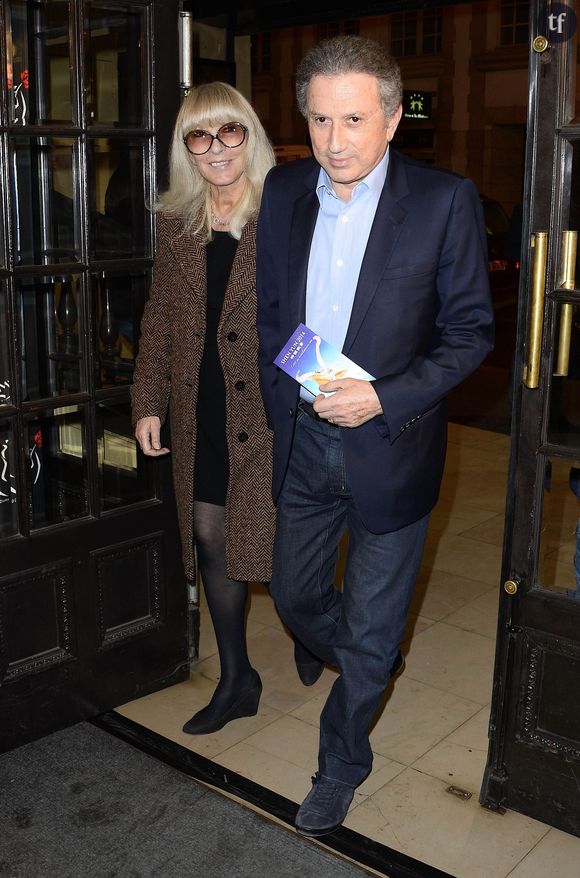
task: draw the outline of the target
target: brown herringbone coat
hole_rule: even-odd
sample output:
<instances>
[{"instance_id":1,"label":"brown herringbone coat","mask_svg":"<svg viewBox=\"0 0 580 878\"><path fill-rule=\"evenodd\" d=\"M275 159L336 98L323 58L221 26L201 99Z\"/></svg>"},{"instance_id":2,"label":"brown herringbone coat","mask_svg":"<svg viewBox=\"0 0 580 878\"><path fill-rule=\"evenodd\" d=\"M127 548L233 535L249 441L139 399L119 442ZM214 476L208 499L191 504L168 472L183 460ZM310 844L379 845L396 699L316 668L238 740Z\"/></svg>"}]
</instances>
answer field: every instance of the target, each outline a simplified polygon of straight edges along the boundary
<instances>
[{"instance_id":1,"label":"brown herringbone coat","mask_svg":"<svg viewBox=\"0 0 580 878\"><path fill-rule=\"evenodd\" d=\"M204 244L195 236L185 231L180 221L159 214L157 218L157 246L152 285L141 326L141 337L132 390L133 420L156 415L164 422L169 408L173 473L181 537L184 568L189 580L195 577L193 538L194 464L196 448L196 413L199 376L206 326L206 252ZM225 516L227 573L231 579L265 581L270 579L275 516L271 496L272 436L266 424L258 377L257 354L255 262L255 220L250 220L244 228L238 245L226 291L218 329L218 348L225 380L226 398L226 425L230 470Z\"/></svg>"}]
</instances>

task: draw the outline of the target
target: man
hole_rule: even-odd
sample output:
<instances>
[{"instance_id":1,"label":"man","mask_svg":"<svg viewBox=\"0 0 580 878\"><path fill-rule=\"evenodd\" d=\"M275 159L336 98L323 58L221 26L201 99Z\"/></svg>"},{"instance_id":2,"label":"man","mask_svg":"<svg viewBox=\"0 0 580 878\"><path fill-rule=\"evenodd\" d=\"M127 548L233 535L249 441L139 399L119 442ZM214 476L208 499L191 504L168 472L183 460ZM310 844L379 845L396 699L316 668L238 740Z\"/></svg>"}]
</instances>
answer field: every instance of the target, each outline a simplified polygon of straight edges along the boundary
<instances>
[{"instance_id":1,"label":"man","mask_svg":"<svg viewBox=\"0 0 580 878\"><path fill-rule=\"evenodd\" d=\"M314 46L297 70L297 103L307 119L315 158L275 167L266 180L258 229L258 319L261 379L267 414L274 436L274 493L278 514L271 592L283 620L312 653L340 670L321 715L318 774L296 817L296 830L312 837L330 832L344 820L355 790L371 770L372 758L368 731L395 662L425 542L429 513L438 498L446 447L446 395L478 366L493 344L493 318L488 289L486 242L479 199L473 183L449 172L411 161L389 148L401 116L402 85L398 67L377 42L357 37L337 37ZM373 376L375 380L341 379L324 385L325 394L315 398L272 362L301 321ZM348 529L348 549L342 594L332 585L339 540Z\"/></svg>"}]
</instances>

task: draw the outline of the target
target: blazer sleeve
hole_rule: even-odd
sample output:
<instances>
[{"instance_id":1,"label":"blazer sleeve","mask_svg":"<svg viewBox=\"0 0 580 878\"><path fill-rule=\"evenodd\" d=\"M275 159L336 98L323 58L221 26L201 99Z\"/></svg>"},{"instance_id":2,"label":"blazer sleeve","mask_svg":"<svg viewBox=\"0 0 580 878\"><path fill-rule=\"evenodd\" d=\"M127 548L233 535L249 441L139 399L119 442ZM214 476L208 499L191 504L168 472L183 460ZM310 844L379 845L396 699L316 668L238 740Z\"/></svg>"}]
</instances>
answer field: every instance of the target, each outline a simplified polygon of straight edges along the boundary
<instances>
[{"instance_id":1,"label":"blazer sleeve","mask_svg":"<svg viewBox=\"0 0 580 878\"><path fill-rule=\"evenodd\" d=\"M480 200L472 181L460 179L450 206L434 281L438 305L432 348L424 353L418 353L399 374L378 377L373 384L383 408L383 415L378 418L386 425L391 443L424 414L444 399L450 391L473 372L493 347L494 335L493 313L488 280L487 244Z\"/></svg>"},{"instance_id":2,"label":"blazer sleeve","mask_svg":"<svg viewBox=\"0 0 580 878\"><path fill-rule=\"evenodd\" d=\"M168 242L168 233L163 217L158 214L157 221L156 253L153 269L153 277L148 300L145 306L140 330L139 351L136 361L131 392L133 424L143 417L158 416L163 424L166 418L171 385L171 331L170 297L175 275L174 261Z\"/></svg>"}]
</instances>

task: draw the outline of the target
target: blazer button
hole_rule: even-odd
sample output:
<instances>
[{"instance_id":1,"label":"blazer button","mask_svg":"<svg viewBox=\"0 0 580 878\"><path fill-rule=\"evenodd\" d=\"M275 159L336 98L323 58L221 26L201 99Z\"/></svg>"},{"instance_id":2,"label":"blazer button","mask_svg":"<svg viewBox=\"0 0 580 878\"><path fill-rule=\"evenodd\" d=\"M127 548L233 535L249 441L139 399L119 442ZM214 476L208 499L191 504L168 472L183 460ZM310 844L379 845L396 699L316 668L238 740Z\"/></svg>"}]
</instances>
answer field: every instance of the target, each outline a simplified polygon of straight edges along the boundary
<instances>
[{"instance_id":1,"label":"blazer button","mask_svg":"<svg viewBox=\"0 0 580 878\"><path fill-rule=\"evenodd\" d=\"M238 439L240 442L244 442L248 440L249 436L248 435L245 431L243 431L238 434Z\"/></svg>"},{"instance_id":2,"label":"blazer button","mask_svg":"<svg viewBox=\"0 0 580 878\"><path fill-rule=\"evenodd\" d=\"M227 338L230 342L234 342L237 340L238 336L236 332L232 331L228 334Z\"/></svg>"},{"instance_id":3,"label":"blazer button","mask_svg":"<svg viewBox=\"0 0 580 878\"><path fill-rule=\"evenodd\" d=\"M239 391L243 391L245 388L245 381L241 380L239 380L234 384L235 389Z\"/></svg>"},{"instance_id":4,"label":"blazer button","mask_svg":"<svg viewBox=\"0 0 580 878\"><path fill-rule=\"evenodd\" d=\"M289 410L289 416L292 417L294 416L294 411L291 407Z\"/></svg>"}]
</instances>

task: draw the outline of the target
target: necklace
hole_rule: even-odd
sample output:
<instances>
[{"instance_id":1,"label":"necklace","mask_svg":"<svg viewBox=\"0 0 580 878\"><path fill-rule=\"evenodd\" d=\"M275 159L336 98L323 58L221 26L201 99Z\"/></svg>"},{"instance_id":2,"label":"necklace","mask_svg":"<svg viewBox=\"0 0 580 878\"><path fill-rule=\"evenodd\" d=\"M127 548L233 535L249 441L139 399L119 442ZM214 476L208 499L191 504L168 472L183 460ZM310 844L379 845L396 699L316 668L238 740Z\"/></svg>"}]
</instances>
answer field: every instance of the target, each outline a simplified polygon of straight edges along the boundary
<instances>
[{"instance_id":1,"label":"necklace","mask_svg":"<svg viewBox=\"0 0 580 878\"><path fill-rule=\"evenodd\" d=\"M214 225L227 226L231 223L229 219L222 219L218 217L215 213L215 207L213 201L211 203L211 218L213 226Z\"/></svg>"}]
</instances>

